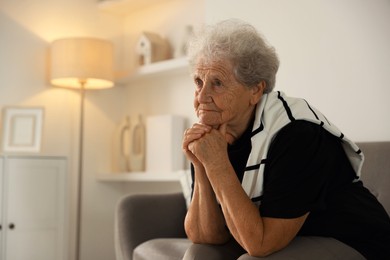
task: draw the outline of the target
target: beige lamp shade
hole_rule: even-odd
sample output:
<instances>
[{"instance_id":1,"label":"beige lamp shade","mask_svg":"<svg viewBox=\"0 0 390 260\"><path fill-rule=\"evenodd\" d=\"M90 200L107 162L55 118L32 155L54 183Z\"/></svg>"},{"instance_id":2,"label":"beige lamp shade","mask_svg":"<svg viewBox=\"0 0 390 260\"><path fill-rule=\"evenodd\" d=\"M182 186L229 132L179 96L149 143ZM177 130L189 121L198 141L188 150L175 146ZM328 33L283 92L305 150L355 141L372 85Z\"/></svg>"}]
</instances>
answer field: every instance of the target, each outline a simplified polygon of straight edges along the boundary
<instances>
[{"instance_id":1,"label":"beige lamp shade","mask_svg":"<svg viewBox=\"0 0 390 260\"><path fill-rule=\"evenodd\" d=\"M105 40L93 38L67 38L56 40L51 44L50 57L50 80L51 84L60 87L94 89L100 89L113 87L114 83L113 82L113 47L111 43Z\"/></svg>"}]
</instances>

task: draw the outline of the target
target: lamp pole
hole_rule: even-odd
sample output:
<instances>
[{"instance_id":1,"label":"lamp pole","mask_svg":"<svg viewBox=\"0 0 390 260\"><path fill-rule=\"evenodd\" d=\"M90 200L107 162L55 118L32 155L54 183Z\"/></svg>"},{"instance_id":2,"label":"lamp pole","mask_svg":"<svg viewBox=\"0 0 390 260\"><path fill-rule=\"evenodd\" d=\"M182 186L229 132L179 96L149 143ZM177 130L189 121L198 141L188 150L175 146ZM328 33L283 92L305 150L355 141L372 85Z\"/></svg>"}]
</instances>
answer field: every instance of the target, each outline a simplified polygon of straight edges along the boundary
<instances>
[{"instance_id":1,"label":"lamp pole","mask_svg":"<svg viewBox=\"0 0 390 260\"><path fill-rule=\"evenodd\" d=\"M80 88L80 110L79 133L79 144L78 173L77 196L77 206L76 229L76 260L81 260L81 235L82 207L82 202L83 194L82 190L83 186L83 144L84 122L84 110L85 90L85 86L87 82L84 78L79 80Z\"/></svg>"}]
</instances>

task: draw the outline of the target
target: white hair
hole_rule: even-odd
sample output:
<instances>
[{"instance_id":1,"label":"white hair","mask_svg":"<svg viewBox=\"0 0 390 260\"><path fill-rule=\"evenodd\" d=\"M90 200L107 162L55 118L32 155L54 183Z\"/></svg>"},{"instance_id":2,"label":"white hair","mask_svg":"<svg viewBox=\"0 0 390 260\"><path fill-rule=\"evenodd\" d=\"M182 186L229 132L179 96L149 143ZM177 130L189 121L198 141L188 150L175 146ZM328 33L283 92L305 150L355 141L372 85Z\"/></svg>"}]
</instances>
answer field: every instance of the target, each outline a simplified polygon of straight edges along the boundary
<instances>
[{"instance_id":1,"label":"white hair","mask_svg":"<svg viewBox=\"0 0 390 260\"><path fill-rule=\"evenodd\" d=\"M262 81L266 81L265 93L269 93L274 88L276 75L279 65L279 60L274 48L267 43L260 33L251 25L235 19L230 19L217 23L216 25L204 27L198 32L194 34L188 45L188 56L192 70L194 70L196 65L200 58L210 61L229 61L232 63L235 76L239 82L249 87L254 86Z\"/></svg>"}]
</instances>

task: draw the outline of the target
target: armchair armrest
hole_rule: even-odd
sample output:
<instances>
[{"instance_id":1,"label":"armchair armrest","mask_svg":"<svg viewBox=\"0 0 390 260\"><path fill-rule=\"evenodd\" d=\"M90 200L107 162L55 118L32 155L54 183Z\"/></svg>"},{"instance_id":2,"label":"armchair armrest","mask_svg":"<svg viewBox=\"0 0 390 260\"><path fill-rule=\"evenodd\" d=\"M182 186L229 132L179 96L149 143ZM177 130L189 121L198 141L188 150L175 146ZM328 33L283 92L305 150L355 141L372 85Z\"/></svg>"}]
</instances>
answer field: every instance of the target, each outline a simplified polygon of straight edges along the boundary
<instances>
[{"instance_id":1,"label":"armchair armrest","mask_svg":"<svg viewBox=\"0 0 390 260\"><path fill-rule=\"evenodd\" d=\"M129 195L121 199L117 206L115 220L115 247L117 259L130 260L135 247L148 240L155 238L185 238L184 223L184 218L187 210L185 200L182 193L176 193L172 194Z\"/></svg>"}]
</instances>

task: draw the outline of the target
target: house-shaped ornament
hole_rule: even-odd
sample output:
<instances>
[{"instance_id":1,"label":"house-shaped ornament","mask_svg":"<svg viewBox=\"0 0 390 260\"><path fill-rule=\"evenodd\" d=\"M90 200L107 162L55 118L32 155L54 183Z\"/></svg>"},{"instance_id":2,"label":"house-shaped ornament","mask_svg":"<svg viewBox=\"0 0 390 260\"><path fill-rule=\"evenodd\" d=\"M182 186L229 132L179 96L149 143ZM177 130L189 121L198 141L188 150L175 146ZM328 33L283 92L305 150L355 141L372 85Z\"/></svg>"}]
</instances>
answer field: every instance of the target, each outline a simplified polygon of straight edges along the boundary
<instances>
[{"instance_id":1,"label":"house-shaped ornament","mask_svg":"<svg viewBox=\"0 0 390 260\"><path fill-rule=\"evenodd\" d=\"M147 32L143 32L139 39L137 43L136 50L137 56L138 54L139 65L146 65L155 62L163 60L170 59L171 57L171 49L169 44L167 40L163 38L159 35L155 33Z\"/></svg>"}]
</instances>

